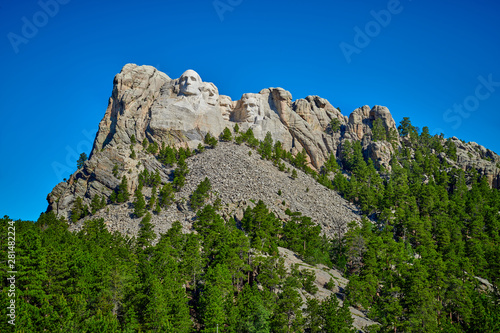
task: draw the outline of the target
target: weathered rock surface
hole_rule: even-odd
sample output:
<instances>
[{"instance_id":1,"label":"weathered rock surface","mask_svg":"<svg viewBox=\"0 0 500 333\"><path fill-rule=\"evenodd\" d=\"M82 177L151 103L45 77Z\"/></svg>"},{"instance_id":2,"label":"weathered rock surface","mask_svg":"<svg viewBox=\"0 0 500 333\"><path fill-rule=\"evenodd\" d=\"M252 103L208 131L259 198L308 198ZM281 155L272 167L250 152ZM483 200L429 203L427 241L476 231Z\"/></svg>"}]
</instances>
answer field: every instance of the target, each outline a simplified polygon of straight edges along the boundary
<instances>
[{"instance_id":1,"label":"weathered rock surface","mask_svg":"<svg viewBox=\"0 0 500 333\"><path fill-rule=\"evenodd\" d=\"M325 99L317 96L311 96L293 101L291 93L281 88L268 88L256 93L243 94L239 100L233 101L229 96L221 95L213 83L203 81L195 71L187 70L179 79L173 79L152 67L127 64L115 78L112 95L98 131L89 160L66 181L57 185L48 196L49 209L69 220L74 200L80 196L87 205L96 194L108 197L119 184L123 175L127 178L130 194L137 188L139 174L142 170L159 171L162 182L172 181L172 169L164 166L140 144L145 138L148 142L196 148L208 132L217 137L227 127L232 129L237 122L242 132L251 128L257 139L262 140L269 131L275 141L280 140L284 148L293 154L305 150L311 167L319 169L332 153L340 160L343 144L360 140L364 155L374 160L376 165L390 169L389 163L393 155L401 146L402 141L396 134L397 126L388 109L382 106L363 106L355 110L347 117ZM320 185L312 178L299 171L297 179L292 179L288 173L279 171L270 161L262 160L257 153L249 154L250 148L229 143L220 143L216 149L210 149L187 160L190 171L186 179L186 184L176 196L176 203L151 218L157 234L166 232L174 221L180 221L184 232L191 232L195 214L189 207L189 197L198 184L207 176L212 184L211 204L219 197L222 204L220 213L227 218L233 217L238 221L242 218L244 209L255 204L256 200L262 200L280 219L287 219L286 210L299 211L321 225L323 233L330 237L345 231L346 224L359 218L358 209L333 192ZM439 156L453 166L467 170L473 168L486 177L493 187L500 188L500 156L474 142L468 143L452 138L457 148L457 160L453 161L443 154ZM135 237L140 229L140 220L134 217L131 201L118 205L109 205L95 214L71 225L69 230L79 230L86 219L103 218L109 230ZM294 263L315 270L320 299L333 293L322 286L333 276L338 283L333 292L340 293L347 282L335 270L311 267L301 262L287 250L279 249L288 266ZM351 308L357 328L373 324L359 311ZM374 122L382 126L386 139L374 140ZM148 200L152 190L146 188L143 192ZM137 155L131 159L131 147ZM132 136L137 143L132 144Z\"/></svg>"},{"instance_id":2,"label":"weathered rock surface","mask_svg":"<svg viewBox=\"0 0 500 333\"><path fill-rule=\"evenodd\" d=\"M180 221L186 232L191 229L195 212L189 209L189 197L199 183L207 177L212 185L212 194L209 202L213 203L218 196L221 200L221 214L227 218L233 217L238 221L242 218L244 209L249 206L253 207L258 200L262 200L279 218L287 220L286 210L299 211L321 225L324 233L331 237L338 232L343 232L348 222L360 220L357 208L342 198L337 193L322 186L309 176L298 170L298 179L292 179L289 173L279 171L270 161L262 160L257 153L248 154L251 149L246 146L229 143L221 143L214 149L209 149L186 160L190 171L186 177L186 184L176 195L177 204L172 205L158 215L153 215L152 222L157 233L165 233L174 221ZM133 208L129 202L119 205L111 205L90 218L103 217L111 230L134 236L138 233L140 219L133 218ZM149 170L159 169L163 181L168 182L171 169L164 168L151 156L139 151L141 164L136 160L124 159L124 163L134 171L122 173L132 179L145 168ZM109 169L109 181L117 186L122 176L114 177L111 173L112 168L105 159L102 163L102 173ZM80 172L77 177L83 183L85 181L83 175L91 164L87 161L85 169ZM65 212L69 214L71 207L63 207L59 204L59 213ZM71 230L78 230L87 218L72 226ZM148 201L150 194L150 189L144 188L143 192ZM90 203L90 198L84 198L85 203ZM137 144L137 150L142 149ZM67 186L60 189L67 190ZM78 193L81 197L85 193ZM131 188L135 185L129 183ZM277 194L281 189L281 195Z\"/></svg>"},{"instance_id":3,"label":"weathered rock surface","mask_svg":"<svg viewBox=\"0 0 500 333\"><path fill-rule=\"evenodd\" d=\"M294 154L304 149L307 153L311 167L319 169L331 154L341 158L343 144L348 141L361 141L365 156L373 159L376 165L390 170L389 163L393 154L402 145L399 136L394 136L391 143L385 140L373 140L373 124L379 119L387 137L397 131L396 124L388 109L382 106L369 107L365 105L353 111L348 118L326 100L317 96L311 96L293 101L290 92L280 88L263 89L258 93L243 94L240 100L232 101L230 97L219 94L217 87L212 83L203 81L195 71L188 70L178 79L172 79L150 66L139 66L128 63L115 78L113 90L107 109L99 127L89 161L66 182L58 184L48 196L49 209L62 216L69 217L69 210L76 197L82 196L88 200L97 194L108 196L120 181L112 175L112 168L117 165L126 172L131 192L137 185L137 175L145 165L152 169L161 168L164 178L169 177L154 157L140 152L140 146L136 149L141 155L135 160L130 158L130 146L132 135L139 143L143 140L171 145L196 147L208 132L215 136L219 135L225 127L232 128L237 122L243 132L252 127L256 137L262 141L268 131L274 139L282 142L284 148ZM476 168L480 174L485 176L493 187L500 188L500 156L475 143L464 143L456 138L452 138L457 147L457 161L448 161L453 165L465 170ZM238 176L227 174L227 179ZM332 120L338 128L332 129ZM137 169L138 160L143 164Z\"/></svg>"},{"instance_id":4,"label":"weathered rock surface","mask_svg":"<svg viewBox=\"0 0 500 333\"><path fill-rule=\"evenodd\" d=\"M305 308L306 297L312 298L313 297L321 301L335 293L339 300L340 305L343 305L344 289L350 281L343 277L342 273L336 269L327 267L323 265L313 266L306 263L299 259L294 252L284 248L279 247L279 254L284 260L284 265L289 273L292 265L297 265L300 270L308 270L313 271L316 277L315 284L318 288L318 292L312 296L304 291L300 290L299 291L303 300L303 308ZM366 326L376 325L377 323L367 318L365 314L357 309L352 307L350 307L351 314L354 320L353 325L356 329L363 330ZM334 283L334 286L332 290L326 289L325 284L329 282L331 278Z\"/></svg>"},{"instance_id":5,"label":"weathered rock surface","mask_svg":"<svg viewBox=\"0 0 500 333\"><path fill-rule=\"evenodd\" d=\"M367 106L355 110L348 119L326 100L317 96L311 96L293 101L290 93L282 88L274 88L264 89L258 93L244 93L240 100L233 102L229 96L220 95L217 87L212 83L203 81L195 71L188 71L178 79L172 79L150 66L139 66L128 63L114 79L114 88L104 117L100 124L92 154L108 145L129 144L132 134L140 143L145 137L149 140L173 145L186 144L194 148L209 131L217 137L225 127L232 127L236 121L244 131L251 127L257 138L262 140L268 131L272 133L274 139L282 142L284 148L297 152L304 148L309 156L312 167L319 168L331 153L338 154L339 146L343 139L360 140L371 135L371 127L374 120L380 118L387 130L395 129L395 123L387 108L378 106L371 109ZM191 73L194 81L187 83L191 88L194 84L193 92L186 93L182 82L188 77L187 72ZM330 121L337 118L342 129L335 133L329 130Z\"/></svg>"},{"instance_id":6,"label":"weathered rock surface","mask_svg":"<svg viewBox=\"0 0 500 333\"><path fill-rule=\"evenodd\" d=\"M453 136L451 139L457 148L457 161L447 160L452 165L465 171L473 169L477 170L479 175L486 177L490 185L495 188L500 188L500 156L499 156L490 150L474 142L466 143Z\"/></svg>"}]
</instances>

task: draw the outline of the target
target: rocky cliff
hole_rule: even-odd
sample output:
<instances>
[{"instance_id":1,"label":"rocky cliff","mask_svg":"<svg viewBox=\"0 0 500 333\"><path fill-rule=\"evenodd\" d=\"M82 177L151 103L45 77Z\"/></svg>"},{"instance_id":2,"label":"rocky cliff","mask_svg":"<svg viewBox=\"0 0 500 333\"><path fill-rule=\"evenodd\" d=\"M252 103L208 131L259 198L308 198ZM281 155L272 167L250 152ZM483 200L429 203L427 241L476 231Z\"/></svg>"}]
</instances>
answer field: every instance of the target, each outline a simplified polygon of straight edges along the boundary
<instances>
[{"instance_id":1,"label":"rocky cliff","mask_svg":"<svg viewBox=\"0 0 500 333\"><path fill-rule=\"evenodd\" d=\"M217 137L225 127L232 129L236 123L243 132L251 127L257 139L263 140L267 132L271 133L274 140L280 140L284 149L295 154L303 150L307 153L308 162L312 168L319 169L332 153L340 160L343 152L342 148L346 141L361 141L365 156L373 160L377 166L389 167L390 158L401 146L402 140L397 133L396 123L387 108L382 106L364 106L355 110L347 117L325 99L317 96L309 96L304 99L293 100L289 92L281 88L268 88L256 93L243 94L240 100L232 101L229 96L221 95L213 83L204 82L196 72L188 70L179 79L173 79L152 67L127 64L115 78L112 93L106 113L101 121L90 157L82 169L76 171L67 182L59 183L48 196L49 209L68 218L74 201L78 196L88 203L96 194L108 197L121 181L113 175L113 168L120 165L120 173L126 175L131 192L137 187L138 174L143 170L161 170L161 176L166 182L169 178L169 173L155 157L141 152L140 146L136 149L139 156L135 159L130 157L132 138L137 141L194 148L200 144L207 133ZM464 143L455 138L451 138L457 148L457 160L448 162L462 169L476 168L480 174L486 176L493 187L500 187L500 156L474 143ZM226 173L227 179L238 178L229 165Z\"/></svg>"}]
</instances>

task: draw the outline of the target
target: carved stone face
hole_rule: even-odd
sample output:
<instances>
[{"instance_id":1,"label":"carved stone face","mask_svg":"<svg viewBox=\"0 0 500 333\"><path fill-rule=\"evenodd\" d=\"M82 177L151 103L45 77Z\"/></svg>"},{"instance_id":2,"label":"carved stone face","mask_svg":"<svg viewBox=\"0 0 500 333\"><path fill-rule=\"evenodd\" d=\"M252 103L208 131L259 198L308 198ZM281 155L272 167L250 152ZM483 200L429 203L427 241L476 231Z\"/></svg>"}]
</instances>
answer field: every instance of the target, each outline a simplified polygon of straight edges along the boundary
<instances>
[{"instance_id":1,"label":"carved stone face","mask_svg":"<svg viewBox=\"0 0 500 333\"><path fill-rule=\"evenodd\" d=\"M202 81L198 73L193 70L186 70L181 76L179 80L180 88L180 93L185 96L198 95L201 93Z\"/></svg>"},{"instance_id":2,"label":"carved stone face","mask_svg":"<svg viewBox=\"0 0 500 333\"><path fill-rule=\"evenodd\" d=\"M224 120L230 120L230 116L233 109L232 104L233 104L231 98L228 96L223 95L219 96L219 103L222 116Z\"/></svg>"},{"instance_id":3,"label":"carved stone face","mask_svg":"<svg viewBox=\"0 0 500 333\"><path fill-rule=\"evenodd\" d=\"M214 106L218 105L219 101L219 95L217 87L212 83L205 83L203 87L203 96L207 104Z\"/></svg>"},{"instance_id":4,"label":"carved stone face","mask_svg":"<svg viewBox=\"0 0 500 333\"><path fill-rule=\"evenodd\" d=\"M253 97L247 97L243 102L243 109L245 110L247 117L251 117L256 116L259 114L259 106L257 102L257 99Z\"/></svg>"}]
</instances>

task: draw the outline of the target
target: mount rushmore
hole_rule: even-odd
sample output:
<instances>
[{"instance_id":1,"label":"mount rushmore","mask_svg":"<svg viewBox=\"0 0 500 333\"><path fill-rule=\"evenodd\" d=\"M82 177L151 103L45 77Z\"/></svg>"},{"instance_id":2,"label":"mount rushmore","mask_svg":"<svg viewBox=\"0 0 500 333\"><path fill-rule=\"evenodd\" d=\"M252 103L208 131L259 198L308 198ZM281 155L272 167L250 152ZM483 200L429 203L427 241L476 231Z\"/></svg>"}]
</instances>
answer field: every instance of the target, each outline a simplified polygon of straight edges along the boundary
<instances>
[{"instance_id":1,"label":"mount rushmore","mask_svg":"<svg viewBox=\"0 0 500 333\"><path fill-rule=\"evenodd\" d=\"M387 107L377 105L373 107L365 106L356 109L347 117L325 99L318 96L310 96L293 101L291 93L281 88L266 88L257 93L244 93L239 100L233 101L229 96L221 95L213 83L203 81L199 74L193 70L187 70L176 80L152 67L127 64L114 79L113 90L104 116L100 123L89 160L66 181L57 185L48 196L49 209L60 215L69 217L70 208L76 197L82 197L87 201L96 195L108 196L119 184L120 180L113 176L112 171L116 164L128 171L127 175L129 187L133 191L137 186L137 176L143 168L157 169L160 163L152 157L141 160L142 165L129 157L132 138L140 142L144 140L172 146L195 148L202 142L208 132L217 138L225 128L232 129L236 123L243 132L251 128L256 138L262 141L269 131L274 141L281 141L283 148L294 155L305 150L309 166L318 170L333 153L339 160L342 156L342 146L348 141L361 141L365 157L372 159L377 167L384 167L390 170L390 162L392 154L401 147L401 137L397 133L397 125ZM475 168L486 177L492 187L500 186L499 156L476 143L465 143L452 137L457 147L458 161L447 161L464 169ZM373 140L373 126L376 121L386 133L387 140ZM332 123L336 124L337 129L332 131Z\"/></svg>"}]
</instances>

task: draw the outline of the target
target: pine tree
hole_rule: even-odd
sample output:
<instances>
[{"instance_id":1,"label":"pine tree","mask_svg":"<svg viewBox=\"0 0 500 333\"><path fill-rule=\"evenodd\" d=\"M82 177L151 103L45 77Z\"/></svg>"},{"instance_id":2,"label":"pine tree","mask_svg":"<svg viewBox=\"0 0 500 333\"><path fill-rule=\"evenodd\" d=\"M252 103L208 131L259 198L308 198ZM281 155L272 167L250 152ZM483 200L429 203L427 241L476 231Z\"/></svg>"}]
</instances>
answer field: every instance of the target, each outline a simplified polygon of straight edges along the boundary
<instances>
[{"instance_id":1,"label":"pine tree","mask_svg":"<svg viewBox=\"0 0 500 333\"><path fill-rule=\"evenodd\" d=\"M353 319L347 302L345 302L341 308L335 294L331 294L330 296L324 299L321 303L321 307L320 311L323 325L322 326L322 332L354 333L358 331L352 327Z\"/></svg>"},{"instance_id":2,"label":"pine tree","mask_svg":"<svg viewBox=\"0 0 500 333\"><path fill-rule=\"evenodd\" d=\"M381 118L377 118L373 123L372 132L372 137L373 141L380 141L385 140L387 139L386 130L384 126Z\"/></svg>"},{"instance_id":3,"label":"pine tree","mask_svg":"<svg viewBox=\"0 0 500 333\"><path fill-rule=\"evenodd\" d=\"M153 229L153 226L150 221L151 221L151 215L148 211L145 216L142 218L140 226L140 230L137 239L137 246L140 248L146 247L151 245L152 241L156 238L156 234Z\"/></svg>"},{"instance_id":4,"label":"pine tree","mask_svg":"<svg viewBox=\"0 0 500 333\"><path fill-rule=\"evenodd\" d=\"M180 158L177 164L177 168L174 171L174 176L173 185L176 190L176 191L180 191L180 189L184 186L185 180L185 176L188 174L189 170L185 161L184 158Z\"/></svg>"},{"instance_id":5,"label":"pine tree","mask_svg":"<svg viewBox=\"0 0 500 333\"><path fill-rule=\"evenodd\" d=\"M288 276L282 286L282 291L278 294L278 298L276 306L277 311L274 312L272 323L272 332L295 332L303 330L304 321L301 310L302 300L296 288L300 285L295 277Z\"/></svg>"},{"instance_id":6,"label":"pine tree","mask_svg":"<svg viewBox=\"0 0 500 333\"><path fill-rule=\"evenodd\" d=\"M158 153L159 149L158 143L155 141L153 141L153 142L149 144L146 150L150 153L154 155L156 155Z\"/></svg>"},{"instance_id":7,"label":"pine tree","mask_svg":"<svg viewBox=\"0 0 500 333\"><path fill-rule=\"evenodd\" d=\"M81 169L84 165L85 161L87 161L88 157L87 157L86 153L81 153L79 159L77 161L77 169Z\"/></svg>"},{"instance_id":8,"label":"pine tree","mask_svg":"<svg viewBox=\"0 0 500 333\"><path fill-rule=\"evenodd\" d=\"M230 296L232 291L231 276L229 270L226 266L220 264L213 267L209 266L205 279L205 284L204 289L200 297L201 317L203 325L202 332L214 332L218 325L220 332L227 321L227 303L226 298Z\"/></svg>"},{"instance_id":9,"label":"pine tree","mask_svg":"<svg viewBox=\"0 0 500 333\"><path fill-rule=\"evenodd\" d=\"M116 196L116 200L118 203L122 203L128 201L129 199L128 185L128 181L125 175L123 175L122 180L118 188Z\"/></svg>"},{"instance_id":10,"label":"pine tree","mask_svg":"<svg viewBox=\"0 0 500 333\"><path fill-rule=\"evenodd\" d=\"M255 137L252 128L250 128L243 134L244 141L246 141L251 148L254 148L258 146L259 142Z\"/></svg>"},{"instance_id":11,"label":"pine tree","mask_svg":"<svg viewBox=\"0 0 500 333\"><path fill-rule=\"evenodd\" d=\"M225 127L220 137L222 141L229 142L232 140L232 134L229 128Z\"/></svg>"},{"instance_id":12,"label":"pine tree","mask_svg":"<svg viewBox=\"0 0 500 333\"><path fill-rule=\"evenodd\" d=\"M339 119L335 118L334 118L330 121L329 128L331 132L332 133L336 133L340 131L341 125Z\"/></svg>"},{"instance_id":13,"label":"pine tree","mask_svg":"<svg viewBox=\"0 0 500 333\"><path fill-rule=\"evenodd\" d=\"M151 210L155 208L156 204L157 189L156 186L153 186L151 191L151 195L149 200L148 203L148 209Z\"/></svg>"},{"instance_id":14,"label":"pine tree","mask_svg":"<svg viewBox=\"0 0 500 333\"><path fill-rule=\"evenodd\" d=\"M71 219L74 223L75 222L89 214L89 211L87 206L83 204L83 201L81 197L77 197L74 202L71 211Z\"/></svg>"},{"instance_id":15,"label":"pine tree","mask_svg":"<svg viewBox=\"0 0 500 333\"><path fill-rule=\"evenodd\" d=\"M272 313L266 306L256 285L251 286L250 284L246 284L238 297L237 304L238 311L237 332L270 332L270 317Z\"/></svg>"},{"instance_id":16,"label":"pine tree","mask_svg":"<svg viewBox=\"0 0 500 333\"><path fill-rule=\"evenodd\" d=\"M174 199L174 190L171 183L168 183L163 186L159 192L158 200L157 201L157 205L161 208L167 208L173 203ZM159 213L159 210L156 212Z\"/></svg>"},{"instance_id":17,"label":"pine tree","mask_svg":"<svg viewBox=\"0 0 500 333\"><path fill-rule=\"evenodd\" d=\"M212 149L216 147L217 143L217 139L216 138L212 136L210 132L208 132L205 137L204 139L204 143L210 146Z\"/></svg>"},{"instance_id":18,"label":"pine tree","mask_svg":"<svg viewBox=\"0 0 500 333\"><path fill-rule=\"evenodd\" d=\"M199 183L197 187L191 196L190 203L192 209L195 210L199 209L204 203L207 198L208 198L209 192L211 188L211 184L208 178L206 176L203 181Z\"/></svg>"},{"instance_id":19,"label":"pine tree","mask_svg":"<svg viewBox=\"0 0 500 333\"><path fill-rule=\"evenodd\" d=\"M141 217L145 214L146 210L146 205L144 197L142 193L138 188L135 192L135 199L133 204L134 206L134 215L137 217Z\"/></svg>"},{"instance_id":20,"label":"pine tree","mask_svg":"<svg viewBox=\"0 0 500 333\"><path fill-rule=\"evenodd\" d=\"M292 179L296 179L298 176L296 169L294 168L292 171L292 176L291 174Z\"/></svg>"},{"instance_id":21,"label":"pine tree","mask_svg":"<svg viewBox=\"0 0 500 333\"><path fill-rule=\"evenodd\" d=\"M267 133L264 140L260 144L259 152L264 159L271 159L273 150L273 141L272 136L270 132L267 132Z\"/></svg>"},{"instance_id":22,"label":"pine tree","mask_svg":"<svg viewBox=\"0 0 500 333\"><path fill-rule=\"evenodd\" d=\"M325 163L322 168L322 173L327 175L331 172L332 172L336 173L340 168L333 153L330 153L328 160Z\"/></svg>"},{"instance_id":23,"label":"pine tree","mask_svg":"<svg viewBox=\"0 0 500 333\"><path fill-rule=\"evenodd\" d=\"M106 200L104 196L95 195L92 199L91 204L90 206L92 215L93 215L99 210L105 207L106 205Z\"/></svg>"}]
</instances>

